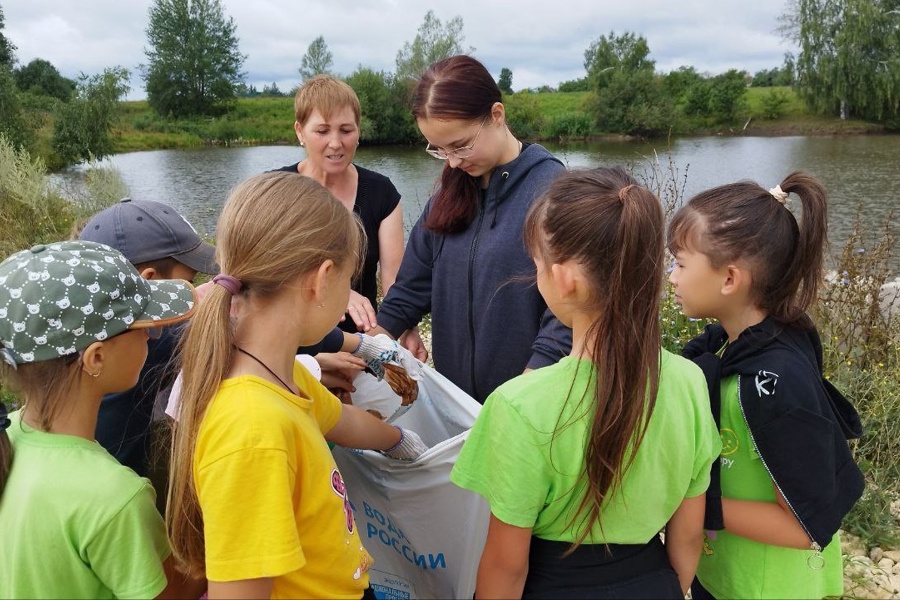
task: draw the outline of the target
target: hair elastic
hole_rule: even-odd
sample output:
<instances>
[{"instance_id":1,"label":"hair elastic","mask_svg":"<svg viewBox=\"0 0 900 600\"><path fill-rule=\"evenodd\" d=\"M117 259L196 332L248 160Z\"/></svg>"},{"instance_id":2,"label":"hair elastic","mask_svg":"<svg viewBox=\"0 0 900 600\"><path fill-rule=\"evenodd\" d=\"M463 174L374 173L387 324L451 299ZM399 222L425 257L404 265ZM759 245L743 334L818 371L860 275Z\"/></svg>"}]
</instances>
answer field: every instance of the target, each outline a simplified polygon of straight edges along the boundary
<instances>
[{"instance_id":1,"label":"hair elastic","mask_svg":"<svg viewBox=\"0 0 900 600\"><path fill-rule=\"evenodd\" d=\"M636 187L635 184L630 184L620 189L618 196L619 200L624 204L626 200L626 195L632 188Z\"/></svg>"},{"instance_id":2,"label":"hair elastic","mask_svg":"<svg viewBox=\"0 0 900 600\"><path fill-rule=\"evenodd\" d=\"M238 279L232 276L223 274L219 274L213 277L212 282L221 286L227 290L231 295L235 295L239 293L242 287L242 282Z\"/></svg>"},{"instance_id":3,"label":"hair elastic","mask_svg":"<svg viewBox=\"0 0 900 600\"><path fill-rule=\"evenodd\" d=\"M779 184L773 188L768 191L778 202L787 207L789 201L789 193L782 190Z\"/></svg>"}]
</instances>

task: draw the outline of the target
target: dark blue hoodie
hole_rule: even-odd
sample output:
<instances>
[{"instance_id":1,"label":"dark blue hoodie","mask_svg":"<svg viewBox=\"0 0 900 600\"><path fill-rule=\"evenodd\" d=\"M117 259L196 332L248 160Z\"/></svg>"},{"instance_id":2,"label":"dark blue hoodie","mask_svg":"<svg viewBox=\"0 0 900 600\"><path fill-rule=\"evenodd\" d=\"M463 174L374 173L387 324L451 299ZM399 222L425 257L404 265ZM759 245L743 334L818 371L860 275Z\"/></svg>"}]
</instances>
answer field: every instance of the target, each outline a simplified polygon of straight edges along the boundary
<instances>
[{"instance_id":1,"label":"dark blue hoodie","mask_svg":"<svg viewBox=\"0 0 900 600\"><path fill-rule=\"evenodd\" d=\"M410 235L396 281L381 305L377 316L378 324L396 336L417 325L426 314L432 313L432 357L437 370L481 403L495 388L529 368L538 368L552 364L570 352L571 330L562 325L548 309L535 284L535 266L524 245L523 236L524 219L532 203L564 169L563 164L539 144L526 145L517 159L494 168L474 220L464 231L444 236L428 230L424 224L433 200L429 201Z\"/></svg>"}]
</instances>

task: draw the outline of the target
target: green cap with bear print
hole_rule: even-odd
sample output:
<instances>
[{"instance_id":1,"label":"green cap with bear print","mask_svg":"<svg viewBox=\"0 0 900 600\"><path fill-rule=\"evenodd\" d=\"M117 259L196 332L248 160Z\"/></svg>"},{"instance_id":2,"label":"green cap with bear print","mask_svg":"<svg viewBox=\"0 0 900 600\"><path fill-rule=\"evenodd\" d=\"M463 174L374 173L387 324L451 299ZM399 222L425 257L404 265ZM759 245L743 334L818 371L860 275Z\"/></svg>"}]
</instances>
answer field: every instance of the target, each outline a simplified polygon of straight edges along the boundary
<instances>
[{"instance_id":1,"label":"green cap with bear print","mask_svg":"<svg viewBox=\"0 0 900 600\"><path fill-rule=\"evenodd\" d=\"M66 241L38 246L13 254L0 264L0 356L12 365L49 360L79 352L94 342L108 339L129 329L161 327L179 322L189 317L197 303L193 285L181 280L144 280L120 252L102 244L85 241Z\"/></svg>"}]
</instances>

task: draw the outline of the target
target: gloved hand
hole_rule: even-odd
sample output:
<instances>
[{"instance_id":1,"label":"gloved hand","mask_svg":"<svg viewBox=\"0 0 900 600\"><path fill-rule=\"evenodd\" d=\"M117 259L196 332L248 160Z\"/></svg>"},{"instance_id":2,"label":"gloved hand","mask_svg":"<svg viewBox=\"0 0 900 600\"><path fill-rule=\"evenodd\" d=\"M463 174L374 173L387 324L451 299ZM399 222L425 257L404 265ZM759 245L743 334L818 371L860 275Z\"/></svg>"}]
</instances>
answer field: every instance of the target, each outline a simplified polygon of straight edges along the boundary
<instances>
[{"instance_id":1,"label":"gloved hand","mask_svg":"<svg viewBox=\"0 0 900 600\"><path fill-rule=\"evenodd\" d=\"M379 381L384 377L384 369L383 364L388 362L396 364L404 368L411 379L418 381L423 378L423 365L409 351L385 334L379 334L374 337L360 333L361 342L359 347L351 353L364 359Z\"/></svg>"},{"instance_id":2,"label":"gloved hand","mask_svg":"<svg viewBox=\"0 0 900 600\"><path fill-rule=\"evenodd\" d=\"M395 426L400 431L401 437L399 442L394 446L381 452L388 457L400 460L415 460L429 449L428 447L415 432Z\"/></svg>"}]
</instances>

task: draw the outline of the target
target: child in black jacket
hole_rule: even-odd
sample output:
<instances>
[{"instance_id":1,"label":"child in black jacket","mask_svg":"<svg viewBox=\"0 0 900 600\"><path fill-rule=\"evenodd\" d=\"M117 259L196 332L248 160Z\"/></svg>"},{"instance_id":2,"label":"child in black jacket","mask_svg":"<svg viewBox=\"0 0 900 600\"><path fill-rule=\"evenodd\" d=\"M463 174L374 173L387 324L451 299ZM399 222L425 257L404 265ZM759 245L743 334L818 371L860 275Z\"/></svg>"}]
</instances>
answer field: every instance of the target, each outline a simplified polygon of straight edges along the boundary
<instances>
[{"instance_id":1,"label":"child in black jacket","mask_svg":"<svg viewBox=\"0 0 900 600\"><path fill-rule=\"evenodd\" d=\"M862 493L864 481L845 440L862 435L859 418L853 407L823 376L820 338L807 312L817 296L823 265L823 248L826 238L826 194L820 183L803 173L793 173L769 192L750 181L720 186L697 195L675 216L669 227L669 243L677 261L670 278L685 315L719 320L687 345L683 354L701 366L709 383L712 410L724 444L720 459L714 466L707 501L707 542L692 590L694 598L817 598L842 595L842 559L837 532L842 519ZM788 207L790 192L801 198L803 218L800 225Z\"/></svg>"}]
</instances>

